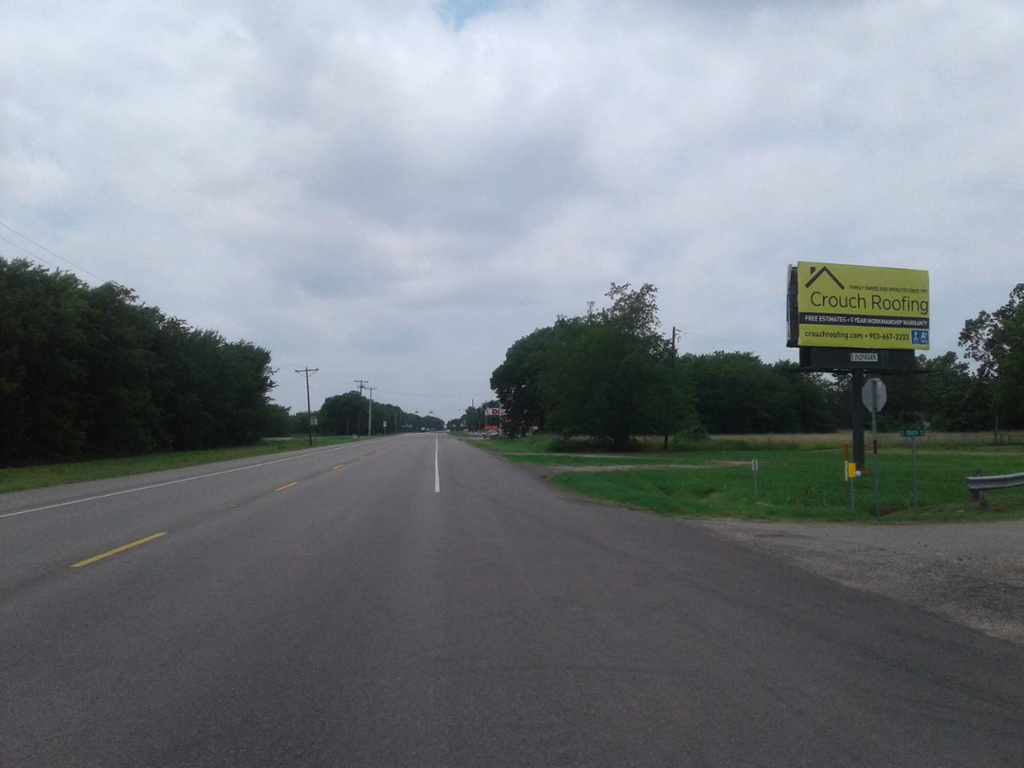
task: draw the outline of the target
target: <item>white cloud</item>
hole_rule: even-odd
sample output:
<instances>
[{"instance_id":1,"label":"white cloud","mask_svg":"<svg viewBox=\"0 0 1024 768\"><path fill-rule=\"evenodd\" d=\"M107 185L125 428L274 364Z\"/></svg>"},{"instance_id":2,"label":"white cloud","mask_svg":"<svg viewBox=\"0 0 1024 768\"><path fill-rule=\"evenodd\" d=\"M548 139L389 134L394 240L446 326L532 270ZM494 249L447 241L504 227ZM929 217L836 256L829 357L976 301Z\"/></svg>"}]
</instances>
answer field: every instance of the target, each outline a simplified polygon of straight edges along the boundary
<instances>
[{"instance_id":1,"label":"white cloud","mask_svg":"<svg viewBox=\"0 0 1024 768\"><path fill-rule=\"evenodd\" d=\"M314 394L332 394L358 375L386 390L460 397L384 396L411 408L452 416L480 391L511 341L562 314L580 312L614 280L657 283L665 324L686 327L689 350L744 346L771 358L785 355L781 292L786 263L809 258L927 268L933 273L935 352L953 347L963 318L1001 303L1020 275L1024 162L1018 131L1024 122L1024 8L1017 2L821 3L414 3L360 3L24 4L0 13L0 219L99 274L123 282L169 313L269 347L284 369L307 363L324 369ZM304 399L300 379L281 373L277 398L296 407Z\"/></svg>"}]
</instances>

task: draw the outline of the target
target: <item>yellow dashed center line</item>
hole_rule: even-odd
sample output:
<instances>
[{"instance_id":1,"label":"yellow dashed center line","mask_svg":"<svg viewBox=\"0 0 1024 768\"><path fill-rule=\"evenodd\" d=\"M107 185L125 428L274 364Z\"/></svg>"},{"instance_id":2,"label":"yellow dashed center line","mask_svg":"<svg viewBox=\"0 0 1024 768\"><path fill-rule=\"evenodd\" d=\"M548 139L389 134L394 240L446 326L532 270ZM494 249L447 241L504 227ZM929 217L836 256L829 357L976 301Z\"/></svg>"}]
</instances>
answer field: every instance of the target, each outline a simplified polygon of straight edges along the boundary
<instances>
[{"instance_id":1,"label":"yellow dashed center line","mask_svg":"<svg viewBox=\"0 0 1024 768\"><path fill-rule=\"evenodd\" d=\"M336 470L341 468L344 467L344 464L340 464L334 467L333 466L333 470Z\"/></svg>"},{"instance_id":2,"label":"yellow dashed center line","mask_svg":"<svg viewBox=\"0 0 1024 768\"><path fill-rule=\"evenodd\" d=\"M276 489L275 488L275 492L281 491L295 486L298 485L298 482L293 482L291 483L283 486Z\"/></svg>"},{"instance_id":3,"label":"yellow dashed center line","mask_svg":"<svg viewBox=\"0 0 1024 768\"><path fill-rule=\"evenodd\" d=\"M111 550L93 557L87 559L74 564L70 567L77 568L90 564L126 550L139 545L153 540L166 535L166 532L161 532Z\"/></svg>"}]
</instances>

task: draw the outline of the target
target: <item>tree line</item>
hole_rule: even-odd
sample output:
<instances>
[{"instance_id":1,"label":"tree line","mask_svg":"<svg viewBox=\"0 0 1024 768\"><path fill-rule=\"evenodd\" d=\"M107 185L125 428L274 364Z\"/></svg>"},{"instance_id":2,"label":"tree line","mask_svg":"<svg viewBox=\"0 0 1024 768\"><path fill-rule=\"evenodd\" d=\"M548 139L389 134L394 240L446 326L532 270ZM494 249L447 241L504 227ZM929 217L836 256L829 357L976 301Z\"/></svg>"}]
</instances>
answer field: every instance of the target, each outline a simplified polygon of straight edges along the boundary
<instances>
[{"instance_id":1,"label":"tree line","mask_svg":"<svg viewBox=\"0 0 1024 768\"><path fill-rule=\"evenodd\" d=\"M139 301L134 291L111 282L92 288L70 273L48 270L23 259L0 260L0 467L160 451L208 448L250 443L261 438L269 393L273 387L270 352L245 341L230 342L215 331L195 328Z\"/></svg>"},{"instance_id":2,"label":"tree line","mask_svg":"<svg viewBox=\"0 0 1024 768\"><path fill-rule=\"evenodd\" d=\"M623 450L634 436L670 434L685 442L714 434L825 432L851 427L850 377L799 372L797 364L786 359L768 364L749 352L681 353L661 334L655 287L647 283L637 289L613 284L607 296L610 306L575 317L559 316L552 326L539 329L513 343L489 381L506 413L502 427L514 436L540 427L568 438L585 435ZM1024 283L1014 288L1006 305L968 320L959 338L964 357L951 352L931 358L920 354L919 365L928 375L886 376L889 402L879 421L882 429L927 425L936 430L959 431L1024 427ZM459 425L467 425L473 416L468 408Z\"/></svg>"},{"instance_id":3,"label":"tree line","mask_svg":"<svg viewBox=\"0 0 1024 768\"><path fill-rule=\"evenodd\" d=\"M39 267L24 259L0 259L0 467L170 451L202 449L248 444L270 436L285 436L307 432L309 416L269 402L274 385L270 351L246 341L229 342L215 330L199 329L141 302L133 290L110 282L93 288L71 273ZM367 434L368 400L356 391L327 398L318 412L318 434ZM394 404L374 402L372 434L382 434L386 420L390 434L396 422L407 431L444 429L441 419L407 412Z\"/></svg>"},{"instance_id":4,"label":"tree line","mask_svg":"<svg viewBox=\"0 0 1024 768\"><path fill-rule=\"evenodd\" d=\"M372 435L394 434L397 426L398 432L412 432L442 430L446 427L440 418L406 411L398 405L376 401L372 402L372 420L370 416L370 400L357 391L353 390L340 395L330 395L313 415L318 421L313 430L316 434L336 436L345 435L366 436L370 428ZM292 414L288 408L272 403L269 408L267 436L274 437L308 433L309 429L309 416L305 410Z\"/></svg>"}]
</instances>

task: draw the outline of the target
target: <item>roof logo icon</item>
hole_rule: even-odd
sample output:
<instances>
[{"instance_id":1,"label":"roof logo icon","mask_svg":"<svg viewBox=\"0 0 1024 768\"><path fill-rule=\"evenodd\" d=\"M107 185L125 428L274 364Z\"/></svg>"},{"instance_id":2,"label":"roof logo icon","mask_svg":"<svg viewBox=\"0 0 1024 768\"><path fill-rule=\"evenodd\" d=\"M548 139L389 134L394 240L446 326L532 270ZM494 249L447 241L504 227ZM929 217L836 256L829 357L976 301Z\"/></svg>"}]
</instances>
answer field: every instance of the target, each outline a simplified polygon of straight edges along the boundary
<instances>
[{"instance_id":1,"label":"roof logo icon","mask_svg":"<svg viewBox=\"0 0 1024 768\"><path fill-rule=\"evenodd\" d=\"M845 287L826 265L819 269L815 267L811 267L810 269L812 276L809 281L805 284L805 288L808 288L819 279L822 275L827 273L829 276L841 290L845 290Z\"/></svg>"}]
</instances>

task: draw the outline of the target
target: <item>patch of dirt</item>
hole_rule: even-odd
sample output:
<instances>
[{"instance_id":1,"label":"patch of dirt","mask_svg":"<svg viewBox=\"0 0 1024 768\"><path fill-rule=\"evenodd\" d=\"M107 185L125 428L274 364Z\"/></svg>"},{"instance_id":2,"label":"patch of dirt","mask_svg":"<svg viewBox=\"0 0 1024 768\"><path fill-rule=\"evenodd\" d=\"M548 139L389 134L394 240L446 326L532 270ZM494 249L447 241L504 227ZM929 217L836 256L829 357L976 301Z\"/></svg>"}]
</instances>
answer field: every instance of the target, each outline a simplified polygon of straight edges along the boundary
<instances>
[{"instance_id":1,"label":"patch of dirt","mask_svg":"<svg viewBox=\"0 0 1024 768\"><path fill-rule=\"evenodd\" d=\"M769 523L726 521L704 521L696 523L718 534L854 588L877 593L910 604L996 637L1024 645L1024 521L981 523L886 525Z\"/></svg>"}]
</instances>

